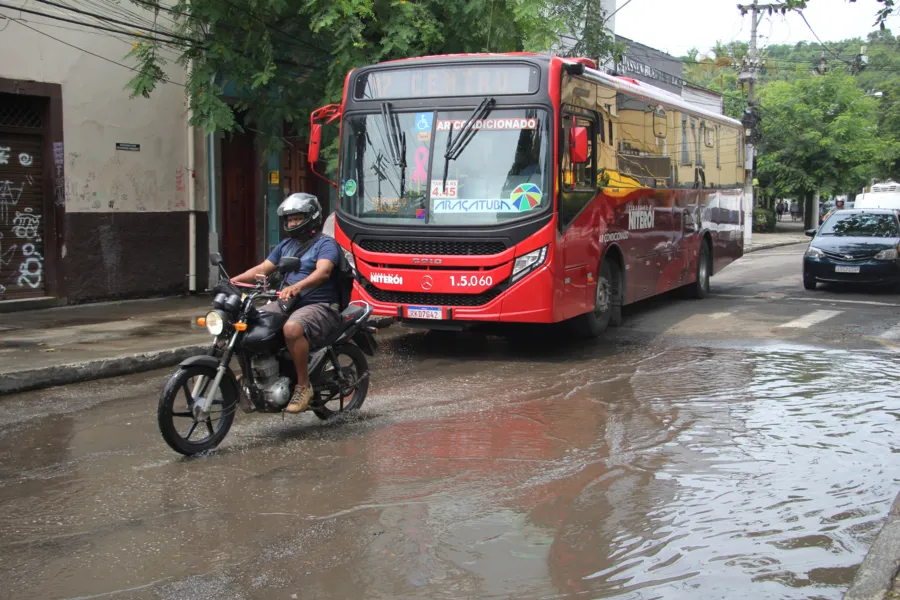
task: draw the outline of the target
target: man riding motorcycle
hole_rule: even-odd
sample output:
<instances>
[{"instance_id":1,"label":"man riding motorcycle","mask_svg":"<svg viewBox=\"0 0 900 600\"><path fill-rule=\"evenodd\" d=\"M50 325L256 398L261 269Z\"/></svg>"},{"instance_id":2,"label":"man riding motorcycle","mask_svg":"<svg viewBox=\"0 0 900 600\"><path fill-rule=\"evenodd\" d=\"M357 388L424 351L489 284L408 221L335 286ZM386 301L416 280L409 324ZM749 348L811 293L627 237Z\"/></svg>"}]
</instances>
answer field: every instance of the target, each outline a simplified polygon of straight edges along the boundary
<instances>
[{"instance_id":1,"label":"man riding motorcycle","mask_svg":"<svg viewBox=\"0 0 900 600\"><path fill-rule=\"evenodd\" d=\"M822 217L820 221L820 225L824 223L829 217L833 213L838 210L842 210L845 206L845 201L839 198L835 202L835 207L825 213Z\"/></svg>"},{"instance_id":2,"label":"man riding motorcycle","mask_svg":"<svg viewBox=\"0 0 900 600\"><path fill-rule=\"evenodd\" d=\"M310 346L319 346L340 323L340 296L332 274L339 262L340 250L334 239L320 232L323 221L321 205L315 195L296 192L283 201L277 211L282 230L287 237L275 247L264 262L233 278L232 282L253 283L259 275L267 276L275 272L281 257L300 257L300 265L297 271L285 275L285 286L278 292L281 302L268 303L262 310L291 312L283 328L286 345L295 365L297 376L297 383L290 401L285 410L290 413L300 413L307 409L314 393L309 381L308 366Z\"/></svg>"}]
</instances>

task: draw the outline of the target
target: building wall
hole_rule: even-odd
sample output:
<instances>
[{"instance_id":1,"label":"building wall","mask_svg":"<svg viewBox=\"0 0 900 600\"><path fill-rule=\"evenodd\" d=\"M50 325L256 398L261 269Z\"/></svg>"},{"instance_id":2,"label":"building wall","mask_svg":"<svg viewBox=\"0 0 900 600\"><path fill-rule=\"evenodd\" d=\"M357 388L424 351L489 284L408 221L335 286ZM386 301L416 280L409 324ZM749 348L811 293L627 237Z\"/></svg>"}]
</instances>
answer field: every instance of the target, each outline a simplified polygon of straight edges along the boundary
<instances>
[{"instance_id":1,"label":"building wall","mask_svg":"<svg viewBox=\"0 0 900 600\"><path fill-rule=\"evenodd\" d=\"M194 133L196 162L192 173L188 163L186 103L183 86L164 82L147 98L130 99L124 87L134 72L81 50L127 65L130 41L95 31L57 27L59 23L29 15L27 25L58 39L51 39L12 20L0 38L0 79L15 82L35 81L61 87L62 129L60 139L44 139L45 144L55 144L56 156L62 163L62 184L56 199L62 215L56 249L58 296L69 302L187 292L188 288L189 229L188 188L194 186L197 212L197 274L201 290L207 278L207 192L206 139L200 130ZM173 82L184 82L185 72L174 65L166 73ZM43 12L53 11L52 7L41 5Z\"/></svg>"},{"instance_id":2,"label":"building wall","mask_svg":"<svg viewBox=\"0 0 900 600\"><path fill-rule=\"evenodd\" d=\"M711 92L689 85L684 85L682 92L682 96L686 101L716 113L720 114L724 114L724 99L722 95Z\"/></svg>"}]
</instances>

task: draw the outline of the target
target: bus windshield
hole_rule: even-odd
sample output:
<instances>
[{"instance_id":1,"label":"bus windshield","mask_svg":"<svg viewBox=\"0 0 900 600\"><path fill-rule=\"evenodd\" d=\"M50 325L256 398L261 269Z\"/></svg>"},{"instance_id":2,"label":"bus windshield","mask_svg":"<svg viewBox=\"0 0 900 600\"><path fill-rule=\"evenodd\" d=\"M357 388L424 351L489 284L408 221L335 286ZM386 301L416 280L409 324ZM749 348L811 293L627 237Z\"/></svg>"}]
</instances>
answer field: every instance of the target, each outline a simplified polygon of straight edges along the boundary
<instances>
[{"instance_id":1,"label":"bus windshield","mask_svg":"<svg viewBox=\"0 0 900 600\"><path fill-rule=\"evenodd\" d=\"M446 151L463 132L473 110L421 112L398 112L388 109L378 113L350 115L344 118L341 163L340 208L345 214L369 222L417 225L473 225L499 223L536 214L550 206L549 118L544 110L494 108L486 117L471 121L468 141L447 160Z\"/></svg>"}]
</instances>

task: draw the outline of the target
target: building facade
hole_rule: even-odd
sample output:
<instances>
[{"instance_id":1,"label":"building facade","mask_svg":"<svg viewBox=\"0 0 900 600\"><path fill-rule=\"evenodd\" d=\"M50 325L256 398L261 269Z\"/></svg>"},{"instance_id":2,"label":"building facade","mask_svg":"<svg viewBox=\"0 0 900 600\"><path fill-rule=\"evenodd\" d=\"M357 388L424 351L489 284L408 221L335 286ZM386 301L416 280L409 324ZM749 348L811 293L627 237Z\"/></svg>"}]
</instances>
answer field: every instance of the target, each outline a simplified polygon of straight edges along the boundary
<instances>
[{"instance_id":1,"label":"building facade","mask_svg":"<svg viewBox=\"0 0 900 600\"><path fill-rule=\"evenodd\" d=\"M55 17L72 18L69 12L41 4L42 16L11 11L0 41L0 209L0 311L107 300L202 292L213 285L218 274L208 267L209 252L221 252L231 274L260 263L280 238L276 210L283 197L297 191L324 192L306 161L307 140L282 132L286 149L279 155L263 156L264 141L249 127L242 133L208 134L190 126L184 87L186 72L175 64L176 52L161 48L168 63L166 78L148 97L130 98L125 86L134 73L126 56L134 39L86 27L66 26ZM152 20L153 15L130 5L128 10Z\"/></svg>"},{"instance_id":2,"label":"building facade","mask_svg":"<svg viewBox=\"0 0 900 600\"><path fill-rule=\"evenodd\" d=\"M131 43L127 39L86 29L57 27L58 21L9 13L11 18L0 38L0 197L0 309L51 305L185 292L207 279L207 156L202 133L189 127L183 85L185 74L176 67L166 73L171 82L162 84L147 98L130 99L123 87L134 73L121 62Z\"/></svg>"}]
</instances>

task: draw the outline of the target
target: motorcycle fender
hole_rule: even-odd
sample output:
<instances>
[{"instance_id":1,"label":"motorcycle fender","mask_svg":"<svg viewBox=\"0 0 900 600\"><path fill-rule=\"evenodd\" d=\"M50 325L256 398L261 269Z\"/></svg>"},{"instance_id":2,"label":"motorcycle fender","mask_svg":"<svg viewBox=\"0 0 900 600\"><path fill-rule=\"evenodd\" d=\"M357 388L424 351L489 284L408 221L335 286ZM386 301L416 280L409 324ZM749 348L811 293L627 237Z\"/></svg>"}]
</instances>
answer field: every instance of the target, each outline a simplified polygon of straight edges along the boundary
<instances>
[{"instance_id":1,"label":"motorcycle fender","mask_svg":"<svg viewBox=\"0 0 900 600\"><path fill-rule=\"evenodd\" d=\"M197 355L186 359L179 364L180 367L184 367L199 366L209 368L213 370L217 370L221 361L215 357L207 355ZM240 387L234 374L230 368L226 368L225 372L225 376L222 383L223 387L229 387L235 398L240 398Z\"/></svg>"},{"instance_id":2,"label":"motorcycle fender","mask_svg":"<svg viewBox=\"0 0 900 600\"><path fill-rule=\"evenodd\" d=\"M373 358L378 347L375 337L369 331L360 330L355 333L352 339L357 346L367 355Z\"/></svg>"}]
</instances>

